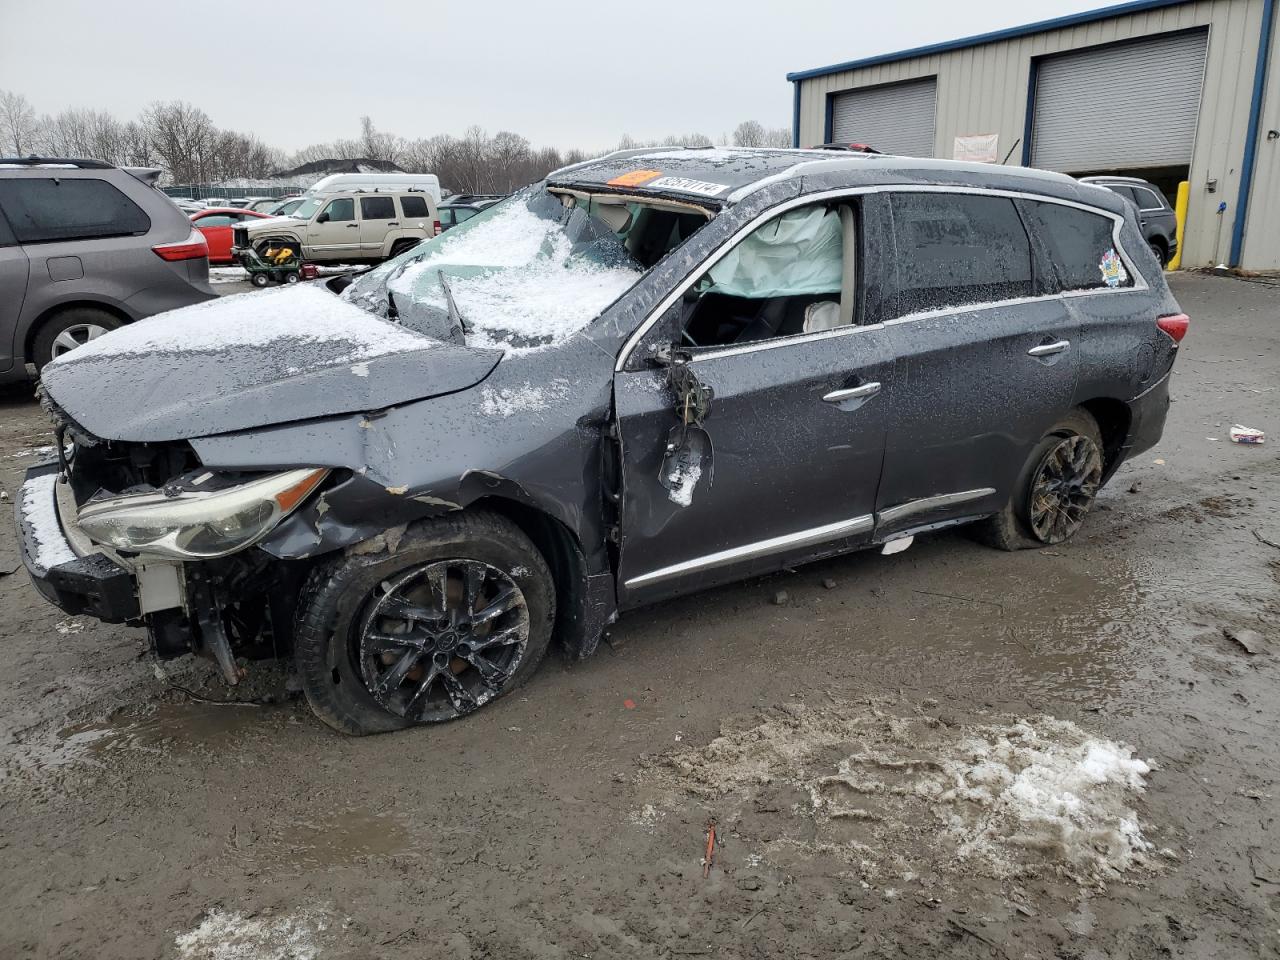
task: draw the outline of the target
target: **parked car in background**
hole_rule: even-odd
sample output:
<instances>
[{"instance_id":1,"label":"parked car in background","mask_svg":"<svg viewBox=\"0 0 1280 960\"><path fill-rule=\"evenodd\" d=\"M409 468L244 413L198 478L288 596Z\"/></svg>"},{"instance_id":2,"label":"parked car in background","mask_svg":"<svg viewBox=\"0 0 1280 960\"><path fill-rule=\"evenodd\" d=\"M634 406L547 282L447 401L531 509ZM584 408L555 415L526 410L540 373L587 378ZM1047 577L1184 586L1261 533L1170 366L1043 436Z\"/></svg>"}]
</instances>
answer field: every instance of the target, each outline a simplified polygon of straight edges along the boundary
<instances>
[{"instance_id":1,"label":"parked car in background","mask_svg":"<svg viewBox=\"0 0 1280 960\"><path fill-rule=\"evenodd\" d=\"M297 196L284 199L262 211L273 216L289 216L309 198L305 196Z\"/></svg>"},{"instance_id":2,"label":"parked car in background","mask_svg":"<svg viewBox=\"0 0 1280 960\"><path fill-rule=\"evenodd\" d=\"M305 198L288 217L277 216L258 222L243 222L235 226L233 248L249 246L260 254L269 246L298 251L304 259L315 262L362 262L379 261L399 254L440 232L440 223L435 202L430 193L415 190L388 192L342 192Z\"/></svg>"},{"instance_id":3,"label":"parked car in background","mask_svg":"<svg viewBox=\"0 0 1280 960\"><path fill-rule=\"evenodd\" d=\"M269 219L268 215L243 209L229 208L213 208L204 210L191 216L191 222L204 235L209 247L209 262L213 264L227 264L235 262L231 252L233 227L243 222L261 219Z\"/></svg>"},{"instance_id":4,"label":"parked car in background","mask_svg":"<svg viewBox=\"0 0 1280 960\"><path fill-rule=\"evenodd\" d=\"M154 186L160 170L117 167L95 160L32 157L0 159L0 382L24 379L28 362L40 370L54 358L128 322L215 297L208 283L208 246L203 236L166 195Z\"/></svg>"},{"instance_id":5,"label":"parked car in background","mask_svg":"<svg viewBox=\"0 0 1280 960\"><path fill-rule=\"evenodd\" d=\"M56 425L77 443L74 459L32 468L18 498L21 557L41 593L70 613L145 624L160 656L203 653L238 683L237 654L292 648L302 686L315 713L337 730L360 735L463 717L522 685L556 637L571 657L589 656L619 612L858 548L906 549L915 535L969 522L986 542L1006 550L1063 543L1079 530L1105 481L1160 439L1169 402L1169 375L1188 324L1124 203L1108 191L1043 171L812 151L712 150L626 151L564 169L332 294L342 278L172 314L168 323L122 331L50 366L44 384Z\"/></svg>"},{"instance_id":6,"label":"parked car in background","mask_svg":"<svg viewBox=\"0 0 1280 960\"><path fill-rule=\"evenodd\" d=\"M281 205L283 198L275 197L265 197L263 198L256 198L246 204L246 209L256 212L265 213L271 213L274 208Z\"/></svg>"},{"instance_id":7,"label":"parked car in background","mask_svg":"<svg viewBox=\"0 0 1280 960\"><path fill-rule=\"evenodd\" d=\"M205 209L205 205L199 202L183 198L170 198L181 211L189 216L192 214L197 213Z\"/></svg>"},{"instance_id":8,"label":"parked car in background","mask_svg":"<svg viewBox=\"0 0 1280 960\"><path fill-rule=\"evenodd\" d=\"M830 142L815 146L813 149L844 151L869 154L881 154L882 152L869 145L855 142L845 143Z\"/></svg>"},{"instance_id":9,"label":"parked car in background","mask_svg":"<svg viewBox=\"0 0 1280 960\"><path fill-rule=\"evenodd\" d=\"M1163 193L1156 185L1139 178L1100 175L1080 178L1082 182L1093 184L1110 190L1131 203L1137 211L1138 222L1144 238L1162 266L1166 265L1177 252L1177 225L1175 212Z\"/></svg>"},{"instance_id":10,"label":"parked car in background","mask_svg":"<svg viewBox=\"0 0 1280 960\"><path fill-rule=\"evenodd\" d=\"M228 198L216 197L208 197L200 200L206 208L227 208L229 204Z\"/></svg>"},{"instance_id":11,"label":"parked car in background","mask_svg":"<svg viewBox=\"0 0 1280 960\"><path fill-rule=\"evenodd\" d=\"M504 199L503 195L454 194L438 205L438 211L442 231L446 231L482 211Z\"/></svg>"}]
</instances>

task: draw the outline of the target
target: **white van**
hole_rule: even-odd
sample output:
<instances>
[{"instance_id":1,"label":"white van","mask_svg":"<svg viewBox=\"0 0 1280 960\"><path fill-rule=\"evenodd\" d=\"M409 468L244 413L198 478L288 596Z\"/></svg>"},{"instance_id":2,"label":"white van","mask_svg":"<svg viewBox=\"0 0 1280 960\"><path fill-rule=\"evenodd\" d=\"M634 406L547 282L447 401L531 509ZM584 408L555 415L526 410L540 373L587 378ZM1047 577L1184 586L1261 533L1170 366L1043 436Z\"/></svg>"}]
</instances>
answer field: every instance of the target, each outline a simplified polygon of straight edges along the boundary
<instances>
[{"instance_id":1,"label":"white van","mask_svg":"<svg viewBox=\"0 0 1280 960\"><path fill-rule=\"evenodd\" d=\"M347 173L330 175L321 179L305 192L310 195L328 194L340 191L344 192L365 191L408 191L413 190L430 193L438 205L441 199L441 191L438 177L434 174Z\"/></svg>"}]
</instances>

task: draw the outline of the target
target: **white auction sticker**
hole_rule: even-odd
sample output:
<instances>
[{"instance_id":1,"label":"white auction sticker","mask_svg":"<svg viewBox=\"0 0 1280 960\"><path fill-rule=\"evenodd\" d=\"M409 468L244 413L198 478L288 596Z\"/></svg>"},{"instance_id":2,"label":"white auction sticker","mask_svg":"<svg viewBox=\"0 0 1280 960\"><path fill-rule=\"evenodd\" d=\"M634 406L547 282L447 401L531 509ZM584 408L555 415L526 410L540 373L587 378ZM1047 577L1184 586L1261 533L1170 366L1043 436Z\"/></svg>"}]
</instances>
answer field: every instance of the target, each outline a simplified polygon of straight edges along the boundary
<instances>
[{"instance_id":1,"label":"white auction sticker","mask_svg":"<svg viewBox=\"0 0 1280 960\"><path fill-rule=\"evenodd\" d=\"M725 185L674 176L664 176L644 184L644 188L665 189L708 196L716 196L729 188Z\"/></svg>"}]
</instances>

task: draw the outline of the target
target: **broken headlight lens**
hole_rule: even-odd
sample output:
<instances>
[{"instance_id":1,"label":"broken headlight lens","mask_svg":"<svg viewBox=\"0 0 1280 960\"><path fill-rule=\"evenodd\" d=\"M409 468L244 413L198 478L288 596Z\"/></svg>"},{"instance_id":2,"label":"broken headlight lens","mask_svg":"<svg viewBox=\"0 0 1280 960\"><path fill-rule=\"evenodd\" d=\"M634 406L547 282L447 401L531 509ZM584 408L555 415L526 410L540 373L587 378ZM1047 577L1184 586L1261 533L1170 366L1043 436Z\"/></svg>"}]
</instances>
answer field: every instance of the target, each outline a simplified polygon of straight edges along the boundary
<instances>
[{"instance_id":1,"label":"broken headlight lens","mask_svg":"<svg viewBox=\"0 0 1280 960\"><path fill-rule=\"evenodd\" d=\"M133 494L88 504L80 510L78 519L81 529L94 541L125 551L160 555L180 559L204 559L224 556L254 544L306 499L327 475L329 470L309 468L270 475L226 489L206 492L187 489L171 496L164 493Z\"/></svg>"}]
</instances>

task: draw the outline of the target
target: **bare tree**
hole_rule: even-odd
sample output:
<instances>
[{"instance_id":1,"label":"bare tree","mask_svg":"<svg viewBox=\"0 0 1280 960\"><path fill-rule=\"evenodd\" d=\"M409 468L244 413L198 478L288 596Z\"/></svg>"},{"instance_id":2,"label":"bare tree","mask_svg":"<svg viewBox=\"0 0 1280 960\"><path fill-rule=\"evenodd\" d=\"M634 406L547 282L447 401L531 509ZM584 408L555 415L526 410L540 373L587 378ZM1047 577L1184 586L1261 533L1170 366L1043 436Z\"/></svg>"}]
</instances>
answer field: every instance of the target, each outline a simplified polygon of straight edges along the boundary
<instances>
[{"instance_id":1,"label":"bare tree","mask_svg":"<svg viewBox=\"0 0 1280 960\"><path fill-rule=\"evenodd\" d=\"M792 130L786 127L778 127L776 128L770 128L765 131L765 135L764 146L782 148L789 148L793 146L793 134Z\"/></svg>"},{"instance_id":2,"label":"bare tree","mask_svg":"<svg viewBox=\"0 0 1280 960\"><path fill-rule=\"evenodd\" d=\"M12 151L13 156L21 156L36 149L37 123L35 112L24 96L14 92L0 91L0 144L5 152Z\"/></svg>"},{"instance_id":3,"label":"bare tree","mask_svg":"<svg viewBox=\"0 0 1280 960\"><path fill-rule=\"evenodd\" d=\"M766 132L762 124L754 120L746 120L737 125L733 133L733 145L741 147L760 147L766 145Z\"/></svg>"},{"instance_id":4,"label":"bare tree","mask_svg":"<svg viewBox=\"0 0 1280 960\"><path fill-rule=\"evenodd\" d=\"M217 132L208 115L202 110L182 101L167 103L155 102L144 112L142 120L147 128L152 148L175 183L200 183L209 181L208 170L213 161L213 148Z\"/></svg>"}]
</instances>

